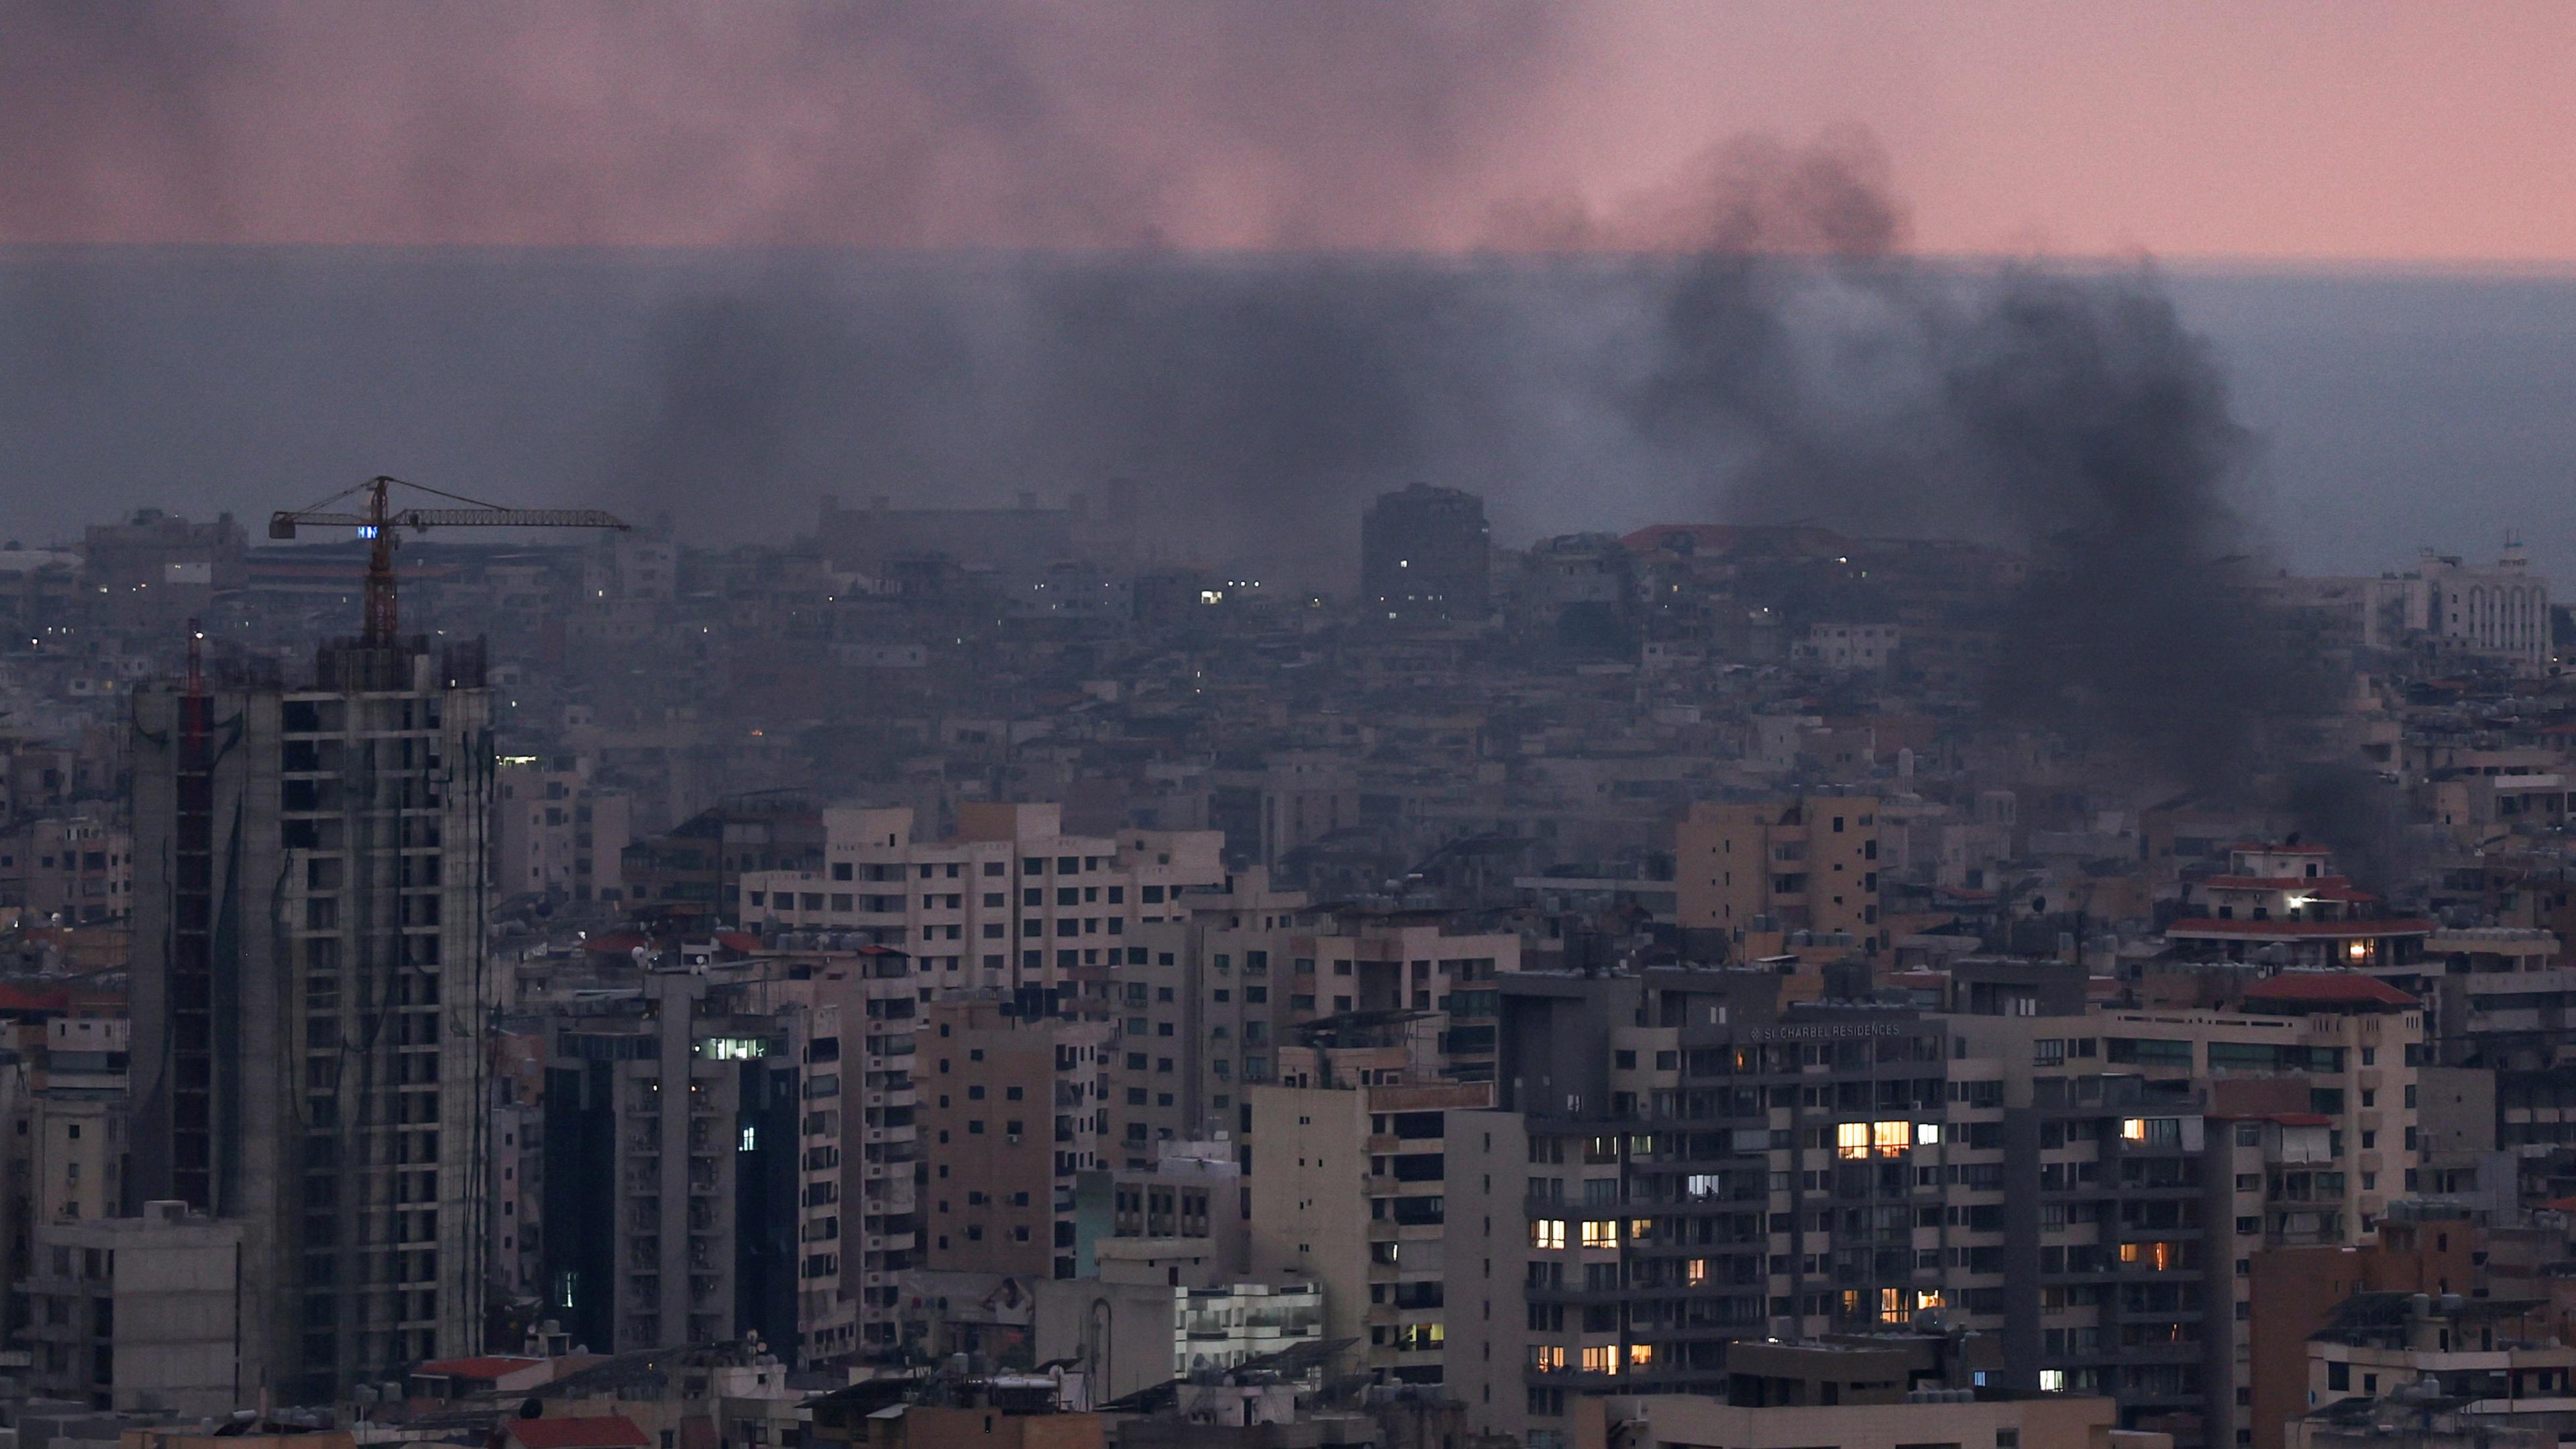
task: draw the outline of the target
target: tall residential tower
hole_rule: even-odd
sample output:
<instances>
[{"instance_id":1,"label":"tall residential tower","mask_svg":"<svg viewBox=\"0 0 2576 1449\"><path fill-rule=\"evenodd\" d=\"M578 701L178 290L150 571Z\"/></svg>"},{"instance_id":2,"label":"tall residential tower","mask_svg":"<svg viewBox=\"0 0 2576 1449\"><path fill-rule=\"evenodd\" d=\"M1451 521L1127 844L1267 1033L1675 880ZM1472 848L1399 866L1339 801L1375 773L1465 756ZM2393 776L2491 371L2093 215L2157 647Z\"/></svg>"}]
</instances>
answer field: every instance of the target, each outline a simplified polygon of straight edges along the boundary
<instances>
[{"instance_id":1,"label":"tall residential tower","mask_svg":"<svg viewBox=\"0 0 2576 1449\"><path fill-rule=\"evenodd\" d=\"M357 1382L399 1380L416 1361L480 1348L484 1268L480 1033L487 999L482 946L493 756L481 645L434 650L419 639L325 645L309 685L241 677L144 691L135 698L134 1133L127 1206L172 1199L241 1226L247 1380L286 1402L344 1396Z\"/></svg>"}]
</instances>

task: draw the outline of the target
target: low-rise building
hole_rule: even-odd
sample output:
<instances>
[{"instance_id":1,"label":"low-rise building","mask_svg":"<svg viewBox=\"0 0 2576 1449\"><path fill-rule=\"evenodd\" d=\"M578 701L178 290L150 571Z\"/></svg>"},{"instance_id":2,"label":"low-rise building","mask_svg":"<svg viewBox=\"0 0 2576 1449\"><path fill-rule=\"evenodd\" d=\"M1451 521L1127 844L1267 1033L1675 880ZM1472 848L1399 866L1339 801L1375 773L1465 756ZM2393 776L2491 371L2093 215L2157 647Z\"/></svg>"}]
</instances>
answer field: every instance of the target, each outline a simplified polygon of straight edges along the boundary
<instances>
[{"instance_id":1,"label":"low-rise building","mask_svg":"<svg viewBox=\"0 0 2576 1449\"><path fill-rule=\"evenodd\" d=\"M212 1221L174 1200L146 1203L142 1216L42 1223L33 1230L33 1273L25 1286L30 1312L31 1380L39 1392L119 1412L164 1412L187 1416L229 1414L258 1395L263 1381L252 1340L245 1340L241 1310L242 1228L236 1223Z\"/></svg>"}]
</instances>

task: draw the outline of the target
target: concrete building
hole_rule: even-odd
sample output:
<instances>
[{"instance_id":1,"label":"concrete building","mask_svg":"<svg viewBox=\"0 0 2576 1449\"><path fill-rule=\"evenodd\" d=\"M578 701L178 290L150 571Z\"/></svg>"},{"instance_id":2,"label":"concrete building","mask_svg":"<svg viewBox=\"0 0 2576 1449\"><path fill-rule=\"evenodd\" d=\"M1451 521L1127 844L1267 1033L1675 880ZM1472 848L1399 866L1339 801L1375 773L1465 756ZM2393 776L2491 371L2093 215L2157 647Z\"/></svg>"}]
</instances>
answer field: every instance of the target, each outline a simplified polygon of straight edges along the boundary
<instances>
[{"instance_id":1,"label":"concrete building","mask_svg":"<svg viewBox=\"0 0 2576 1449\"><path fill-rule=\"evenodd\" d=\"M106 1016L57 1016L43 1023L44 1045L41 1080L35 1086L27 1124L29 1207L32 1222L64 1222L115 1217L122 1214L130 1129L129 1064L131 1025L129 1018Z\"/></svg>"},{"instance_id":2,"label":"concrete building","mask_svg":"<svg viewBox=\"0 0 2576 1449\"><path fill-rule=\"evenodd\" d=\"M1249 1273L1249 1224L1253 1204L1236 1142L1229 1134L1202 1141L1157 1141L1150 1164L1139 1166L1131 1159L1077 1176L1076 1272L1084 1276L1106 1271L1098 1265L1115 1244L1120 1255L1132 1258L1140 1252L1156 1258L1186 1259L1192 1266L1176 1280L1203 1286Z\"/></svg>"},{"instance_id":3,"label":"concrete building","mask_svg":"<svg viewBox=\"0 0 2576 1449\"><path fill-rule=\"evenodd\" d=\"M362 1381L397 1380L412 1362L478 1349L486 1271L482 1016L496 985L483 968L491 761L480 645L433 651L416 639L382 647L343 641L321 649L312 687L227 681L199 692L168 686L138 692L135 709L134 1135L128 1201L178 1200L242 1228L245 1333L268 1377L257 1386L284 1401L322 1401Z\"/></svg>"},{"instance_id":4,"label":"concrete building","mask_svg":"<svg viewBox=\"0 0 2576 1449\"><path fill-rule=\"evenodd\" d=\"M2529 1300L2367 1292L2345 1300L2330 1323L2308 1339L2308 1409L2289 1425L2288 1443L2306 1449L2343 1426L2392 1417L2399 1426L2422 1425L2430 1410L2455 1420L2452 1433L2468 1442L2512 1442L2517 1432L2541 1431L2544 1443L2576 1426L2576 1350L2548 1333L2543 1304Z\"/></svg>"},{"instance_id":5,"label":"concrete building","mask_svg":"<svg viewBox=\"0 0 2576 1449\"><path fill-rule=\"evenodd\" d=\"M2005 1349L1996 1387L2028 1392L2104 1393L2119 1400L2121 1425L2217 1446L2232 1444L2245 1361L2232 1264L2265 1241L2363 1240L2401 1189L2417 1014L2388 1008L2257 1016L2222 1013L2088 1013L2072 968L1954 962L1948 1013L1852 1002L1782 1003L1779 975L1752 968L1595 977L1525 974L1503 980L1499 1111L1451 1116L1447 1172L1453 1202L1476 1201L1446 1225L1451 1384L1477 1428L1514 1435L1562 1429L1567 1405L1586 1394L1626 1389L1718 1393L1728 1381L1728 1340L1901 1329L1927 1313L1948 1327L1995 1335ZM2218 1116L2239 1096L2285 1108L2277 1120Z\"/></svg>"},{"instance_id":6,"label":"concrete building","mask_svg":"<svg viewBox=\"0 0 2576 1449\"><path fill-rule=\"evenodd\" d=\"M1491 1085L1405 1078L1391 1069L1365 1068L1320 1074L1303 1084L1251 1087L1254 1276L1265 1280L1312 1279L1323 1285L1328 1338L1357 1340L1356 1372L1387 1383L1438 1385L1448 1354L1446 1280L1449 1177L1445 1165L1446 1124L1453 1114L1491 1106ZM1461 1208L1483 1195L1461 1188Z\"/></svg>"},{"instance_id":7,"label":"concrete building","mask_svg":"<svg viewBox=\"0 0 2576 1449\"><path fill-rule=\"evenodd\" d=\"M1794 659L1833 672L1855 671L1870 672L1883 671L1894 661L1900 637L1896 624L1838 621L1814 623L1793 651Z\"/></svg>"},{"instance_id":8,"label":"concrete building","mask_svg":"<svg viewBox=\"0 0 2576 1449\"><path fill-rule=\"evenodd\" d=\"M1103 966L1139 925L1179 918L1178 891L1223 882L1220 837L1212 832L1124 831L1113 838L1067 835L1060 804L967 804L959 806L960 836L944 843L915 839L911 809L836 807L825 811L823 862L814 870L752 872L739 881L740 918L747 928L788 935L799 944L888 944L908 951L934 990L1008 992L1031 986L1067 998L1081 970Z\"/></svg>"},{"instance_id":9,"label":"concrete building","mask_svg":"<svg viewBox=\"0 0 2576 1449\"><path fill-rule=\"evenodd\" d=\"M633 839L630 796L622 791L594 788L579 770L546 770L532 759L503 760L496 776L494 841L495 887L503 896L555 893L570 900L620 902L625 898L622 855Z\"/></svg>"},{"instance_id":10,"label":"concrete building","mask_svg":"<svg viewBox=\"0 0 2576 1449\"><path fill-rule=\"evenodd\" d=\"M1368 606L1388 619L1402 622L1480 624L1489 613L1492 569L1490 537L1482 499L1473 493L1415 483L1400 491L1381 494L1363 516L1361 538L1361 596Z\"/></svg>"},{"instance_id":11,"label":"concrete building","mask_svg":"<svg viewBox=\"0 0 2576 1449\"><path fill-rule=\"evenodd\" d=\"M1124 966L1107 973L1088 1002L1117 1024L1108 1103L1111 1148L1132 1166L1149 1164L1158 1143L1250 1130L1244 1107L1250 1086L1280 1080L1281 1062L1301 1044L1380 1026L1429 1043L1438 1074L1460 1081L1488 1081L1493 1073L1495 980L1521 969L1521 938L1512 932L1454 932L1440 919L1396 913L1314 912L1301 894L1270 891L1257 877L1235 877L1228 893L1193 892L1186 919L1144 927Z\"/></svg>"},{"instance_id":12,"label":"concrete building","mask_svg":"<svg viewBox=\"0 0 2576 1449\"><path fill-rule=\"evenodd\" d=\"M0 834L0 908L18 907L35 920L57 920L67 925L99 924L125 918L131 909L132 839L127 832L93 816L78 815L33 819Z\"/></svg>"},{"instance_id":13,"label":"concrete building","mask_svg":"<svg viewBox=\"0 0 2576 1449\"><path fill-rule=\"evenodd\" d=\"M1037 1285L1033 1354L1039 1362L1073 1360L1099 1402L1116 1400L1165 1383L1324 1341L1323 1291L1313 1282L1230 1282L1204 1286L1171 1282L1145 1259L1116 1258L1103 1264L1100 1276Z\"/></svg>"},{"instance_id":14,"label":"concrete building","mask_svg":"<svg viewBox=\"0 0 2576 1449\"><path fill-rule=\"evenodd\" d=\"M610 1353L721 1343L755 1334L774 1346L797 1344L799 1285L837 1286L841 1275L837 1241L797 1242L803 1042L774 1016L732 1014L695 973L659 972L645 978L643 997L616 1015L557 1022L545 1093L544 1276L547 1310L576 1341Z\"/></svg>"},{"instance_id":15,"label":"concrete building","mask_svg":"<svg viewBox=\"0 0 2576 1449\"><path fill-rule=\"evenodd\" d=\"M923 1264L929 1271L1068 1279L1077 1276L1077 1178L1100 1167L1103 1086L1108 1026L1023 1012L1010 1001L979 998L933 1001L927 1011L921 1051L919 1119L930 1173L922 1216Z\"/></svg>"},{"instance_id":16,"label":"concrete building","mask_svg":"<svg viewBox=\"0 0 2576 1449\"><path fill-rule=\"evenodd\" d=\"M184 1416L225 1415L254 1398L261 1378L258 1344L242 1316L244 1231L240 1224L213 1221L175 1201L153 1201L136 1217L47 1223L35 1228L32 1275L23 1288L30 1306L31 1384L40 1393L118 1412L159 1412Z\"/></svg>"},{"instance_id":17,"label":"concrete building","mask_svg":"<svg viewBox=\"0 0 2576 1449\"><path fill-rule=\"evenodd\" d=\"M2255 1449L2285 1449L2289 1428L2310 1406L2309 1340L2334 1321L2345 1302L2361 1294L2440 1295L2464 1291L2476 1280L2481 1252L2473 1225L2463 1219L2421 1220L2403 1213L2389 1222L2379 1241L2364 1244L2268 1245L2250 1252L2245 1275L2248 1358L2247 1411L2240 1421L2241 1442Z\"/></svg>"},{"instance_id":18,"label":"concrete building","mask_svg":"<svg viewBox=\"0 0 2576 1449\"><path fill-rule=\"evenodd\" d=\"M1864 796L1808 796L1753 803L1698 802L1675 828L1675 891L1680 926L1723 932L1739 946L1751 931L1848 933L1862 956L1875 956L1891 939L1879 921L1877 798Z\"/></svg>"}]
</instances>

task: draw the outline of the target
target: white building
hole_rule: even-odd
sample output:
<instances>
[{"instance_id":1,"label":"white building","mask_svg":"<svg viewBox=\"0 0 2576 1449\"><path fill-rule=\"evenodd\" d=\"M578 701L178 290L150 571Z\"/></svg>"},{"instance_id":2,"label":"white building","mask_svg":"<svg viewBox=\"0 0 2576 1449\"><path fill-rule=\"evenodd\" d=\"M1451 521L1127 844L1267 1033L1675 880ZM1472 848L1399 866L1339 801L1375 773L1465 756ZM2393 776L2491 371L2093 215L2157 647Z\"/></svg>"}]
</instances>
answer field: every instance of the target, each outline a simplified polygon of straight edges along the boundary
<instances>
[{"instance_id":1,"label":"white building","mask_svg":"<svg viewBox=\"0 0 2576 1449\"><path fill-rule=\"evenodd\" d=\"M2548 582L2532 572L2519 543L2509 543L2493 565L2471 565L2458 556L2425 550L2415 570L2372 578L2281 579L2275 593L2285 603L2342 619L2345 630L2366 648L2386 650L2427 643L2440 650L2535 667L2545 666L2551 654L2552 632Z\"/></svg>"},{"instance_id":2,"label":"white building","mask_svg":"<svg viewBox=\"0 0 2576 1449\"><path fill-rule=\"evenodd\" d=\"M1899 640L1897 625L1886 623L1821 622L1811 626L1806 638L1797 646L1796 655L1801 660L1829 670L1879 671L1887 667L1895 655Z\"/></svg>"},{"instance_id":3,"label":"white building","mask_svg":"<svg viewBox=\"0 0 2576 1449\"><path fill-rule=\"evenodd\" d=\"M1136 926L1183 918L1180 890L1224 881L1219 832L1126 830L1111 838L1065 834L1058 804L961 804L959 838L948 841L918 841L907 808L832 807L825 813L825 864L819 872L749 872L739 881L738 917L747 929L831 937L829 945L892 945L911 953L926 985L938 989L1010 989L1029 985L1068 991L1078 971L1118 964Z\"/></svg>"}]
</instances>

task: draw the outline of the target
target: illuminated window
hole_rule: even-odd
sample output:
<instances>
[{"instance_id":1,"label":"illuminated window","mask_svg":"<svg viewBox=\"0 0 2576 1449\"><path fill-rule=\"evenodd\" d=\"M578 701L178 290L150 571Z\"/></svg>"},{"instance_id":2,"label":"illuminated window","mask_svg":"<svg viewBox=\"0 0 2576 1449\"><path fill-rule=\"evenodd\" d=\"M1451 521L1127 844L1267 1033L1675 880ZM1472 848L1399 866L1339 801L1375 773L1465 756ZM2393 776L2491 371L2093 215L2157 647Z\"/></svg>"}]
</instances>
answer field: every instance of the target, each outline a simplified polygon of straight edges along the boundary
<instances>
[{"instance_id":1,"label":"illuminated window","mask_svg":"<svg viewBox=\"0 0 2576 1449\"><path fill-rule=\"evenodd\" d=\"M1685 1280L1687 1285L1700 1285L1708 1281L1709 1260L1702 1258L1687 1260L1685 1267Z\"/></svg>"},{"instance_id":2,"label":"illuminated window","mask_svg":"<svg viewBox=\"0 0 2576 1449\"><path fill-rule=\"evenodd\" d=\"M1898 1156L1910 1149L1913 1124L1909 1121L1878 1121L1872 1125L1873 1145L1878 1156Z\"/></svg>"},{"instance_id":3,"label":"illuminated window","mask_svg":"<svg viewBox=\"0 0 2576 1449\"><path fill-rule=\"evenodd\" d=\"M2066 1391L2066 1372L2061 1369L2042 1369L2039 1373L2039 1390L2045 1393L2061 1393Z\"/></svg>"},{"instance_id":4,"label":"illuminated window","mask_svg":"<svg viewBox=\"0 0 2576 1449\"><path fill-rule=\"evenodd\" d=\"M1837 1156L1846 1159L1858 1159L1868 1157L1869 1151L1871 1124L1857 1122L1839 1124L1837 1131Z\"/></svg>"},{"instance_id":5,"label":"illuminated window","mask_svg":"<svg viewBox=\"0 0 2576 1449\"><path fill-rule=\"evenodd\" d=\"M1581 1350L1581 1367L1584 1372L1609 1375L1615 1375L1618 1371L1617 1349L1614 1345L1588 1346Z\"/></svg>"},{"instance_id":6,"label":"illuminated window","mask_svg":"<svg viewBox=\"0 0 2576 1449\"><path fill-rule=\"evenodd\" d=\"M1531 1225L1531 1246L1541 1249L1563 1249L1566 1243L1566 1223L1562 1220L1534 1220Z\"/></svg>"},{"instance_id":7,"label":"illuminated window","mask_svg":"<svg viewBox=\"0 0 2576 1449\"><path fill-rule=\"evenodd\" d=\"M1532 1345L1530 1352L1531 1368L1541 1372L1562 1372L1566 1366L1566 1349L1560 1345Z\"/></svg>"},{"instance_id":8,"label":"illuminated window","mask_svg":"<svg viewBox=\"0 0 2576 1449\"><path fill-rule=\"evenodd\" d=\"M1879 1290L1879 1319L1884 1323L1900 1324L1908 1321L1909 1313L1906 1290L1890 1287Z\"/></svg>"},{"instance_id":9,"label":"illuminated window","mask_svg":"<svg viewBox=\"0 0 2576 1449\"><path fill-rule=\"evenodd\" d=\"M1685 1179L1685 1191L1687 1196L1695 1199L1717 1197L1721 1190L1721 1178L1715 1174L1692 1174Z\"/></svg>"},{"instance_id":10,"label":"illuminated window","mask_svg":"<svg viewBox=\"0 0 2576 1449\"><path fill-rule=\"evenodd\" d=\"M768 1041L760 1039L730 1038L711 1038L696 1044L699 1056L717 1060L739 1060L766 1057L768 1050Z\"/></svg>"},{"instance_id":11,"label":"illuminated window","mask_svg":"<svg viewBox=\"0 0 2576 1449\"><path fill-rule=\"evenodd\" d=\"M2124 1140L2151 1145L2177 1146L2181 1140L2181 1121L2174 1118L2153 1119L2122 1119L2120 1133Z\"/></svg>"},{"instance_id":12,"label":"illuminated window","mask_svg":"<svg viewBox=\"0 0 2576 1449\"><path fill-rule=\"evenodd\" d=\"M1639 1218L1631 1221L1629 1227L1630 1242L1637 1243L1648 1241L1652 1235L1652 1224L1650 1219Z\"/></svg>"},{"instance_id":13,"label":"illuminated window","mask_svg":"<svg viewBox=\"0 0 2576 1449\"><path fill-rule=\"evenodd\" d=\"M1630 1344L1628 1362L1632 1370L1650 1366L1653 1361L1653 1347L1647 1344Z\"/></svg>"},{"instance_id":14,"label":"illuminated window","mask_svg":"<svg viewBox=\"0 0 2576 1449\"><path fill-rule=\"evenodd\" d=\"M1918 1310L1938 1309L1945 1306L1945 1298L1941 1289L1918 1289L1915 1294L1915 1305Z\"/></svg>"},{"instance_id":15,"label":"illuminated window","mask_svg":"<svg viewBox=\"0 0 2576 1449\"><path fill-rule=\"evenodd\" d=\"M1940 1144L1942 1127L1940 1123L1927 1123L1918 1124L1916 1130L1916 1145L1929 1146Z\"/></svg>"},{"instance_id":16,"label":"illuminated window","mask_svg":"<svg viewBox=\"0 0 2576 1449\"><path fill-rule=\"evenodd\" d=\"M1585 1220L1581 1226L1581 1245L1586 1248L1609 1248L1617 1246L1617 1223L1612 1220Z\"/></svg>"}]
</instances>

